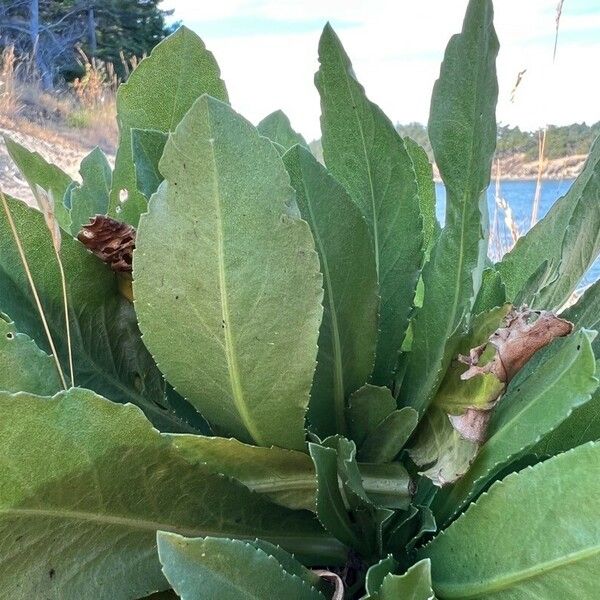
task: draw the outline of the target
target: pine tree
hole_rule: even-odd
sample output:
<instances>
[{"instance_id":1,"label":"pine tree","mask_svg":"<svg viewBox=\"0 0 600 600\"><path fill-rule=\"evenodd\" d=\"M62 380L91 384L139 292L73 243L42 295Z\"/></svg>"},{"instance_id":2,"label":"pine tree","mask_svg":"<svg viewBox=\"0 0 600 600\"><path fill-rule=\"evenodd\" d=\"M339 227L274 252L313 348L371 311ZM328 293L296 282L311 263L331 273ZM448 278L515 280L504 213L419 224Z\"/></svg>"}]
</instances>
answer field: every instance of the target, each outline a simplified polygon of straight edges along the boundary
<instances>
[{"instance_id":1,"label":"pine tree","mask_svg":"<svg viewBox=\"0 0 600 600\"><path fill-rule=\"evenodd\" d=\"M0 48L13 45L18 56L31 58L45 86L50 88L58 76L70 78L78 74L77 48L81 47L90 56L114 63L116 70L121 77L127 75L121 61L121 54L128 58L133 56L140 57L148 53L169 31L164 19L169 13L158 8L159 0L4 0L0 5Z\"/></svg>"}]
</instances>

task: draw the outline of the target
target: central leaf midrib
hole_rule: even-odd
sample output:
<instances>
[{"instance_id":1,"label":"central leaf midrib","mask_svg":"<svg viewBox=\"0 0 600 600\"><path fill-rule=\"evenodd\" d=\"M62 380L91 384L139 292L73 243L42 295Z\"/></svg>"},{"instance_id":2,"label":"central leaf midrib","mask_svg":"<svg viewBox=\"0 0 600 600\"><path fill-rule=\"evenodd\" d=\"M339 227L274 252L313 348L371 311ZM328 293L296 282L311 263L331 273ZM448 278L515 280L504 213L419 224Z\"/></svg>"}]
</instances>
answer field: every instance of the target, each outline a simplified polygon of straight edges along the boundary
<instances>
[{"instance_id":1,"label":"central leaf midrib","mask_svg":"<svg viewBox=\"0 0 600 600\"><path fill-rule=\"evenodd\" d=\"M551 571L570 565L600 553L600 545L595 545L535 565L526 569L492 579L483 583L439 585L436 590L445 598L458 598L466 600L480 598L485 594L501 591L520 583L546 574Z\"/></svg>"},{"instance_id":2,"label":"central leaf midrib","mask_svg":"<svg viewBox=\"0 0 600 600\"><path fill-rule=\"evenodd\" d=\"M78 521L84 521L101 525L120 526L133 530L146 531L154 533L158 531L167 531L190 537L222 537L228 533L223 529L217 529L183 526L147 519L138 519L124 516L63 509L22 508L0 508L0 516L35 517L46 519L51 518ZM308 537L304 532L295 536L293 530L284 534L272 535L268 532L244 535L235 534L236 539L242 539L255 540L258 534L270 540L278 540L283 543L287 540L304 540L310 544L322 545L327 546L328 539L318 535Z\"/></svg>"},{"instance_id":3,"label":"central leaf midrib","mask_svg":"<svg viewBox=\"0 0 600 600\"><path fill-rule=\"evenodd\" d=\"M209 150L213 180L213 198L215 209L218 265L219 290L225 349L228 371L233 400L242 424L257 445L266 445L261 434L254 423L246 402L236 355L235 342L231 325L225 268L225 253L223 229L223 220L221 210L219 180L219 175L214 147L214 135L209 113L207 121L207 125L209 132Z\"/></svg>"}]
</instances>

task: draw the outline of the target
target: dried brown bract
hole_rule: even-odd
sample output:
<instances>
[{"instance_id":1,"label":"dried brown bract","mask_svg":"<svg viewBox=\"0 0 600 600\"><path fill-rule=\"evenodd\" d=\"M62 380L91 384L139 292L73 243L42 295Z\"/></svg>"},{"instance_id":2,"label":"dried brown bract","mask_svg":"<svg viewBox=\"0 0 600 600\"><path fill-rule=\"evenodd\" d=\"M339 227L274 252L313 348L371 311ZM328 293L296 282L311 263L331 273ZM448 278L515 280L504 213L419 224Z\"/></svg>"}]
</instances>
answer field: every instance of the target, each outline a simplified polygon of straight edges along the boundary
<instances>
[{"instance_id":1,"label":"dried brown bract","mask_svg":"<svg viewBox=\"0 0 600 600\"><path fill-rule=\"evenodd\" d=\"M136 232L132 226L103 215L97 215L91 219L89 224L83 226L77 237L87 248L117 272L132 273L132 261Z\"/></svg>"}]
</instances>

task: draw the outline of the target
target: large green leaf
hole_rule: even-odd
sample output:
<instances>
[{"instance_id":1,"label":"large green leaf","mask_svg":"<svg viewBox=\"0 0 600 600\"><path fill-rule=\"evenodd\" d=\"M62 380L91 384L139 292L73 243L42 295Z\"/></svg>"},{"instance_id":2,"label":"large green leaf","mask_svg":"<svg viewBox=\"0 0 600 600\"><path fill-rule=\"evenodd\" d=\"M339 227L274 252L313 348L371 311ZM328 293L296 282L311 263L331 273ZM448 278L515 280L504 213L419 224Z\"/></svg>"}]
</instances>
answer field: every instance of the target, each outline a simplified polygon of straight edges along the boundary
<instances>
[{"instance_id":1,"label":"large green leaf","mask_svg":"<svg viewBox=\"0 0 600 600\"><path fill-rule=\"evenodd\" d=\"M295 145L298 144L308 149L308 145L305 139L293 129L288 118L281 110L277 110L265 117L257 126L259 133L279 145L286 151L290 149Z\"/></svg>"},{"instance_id":2,"label":"large green leaf","mask_svg":"<svg viewBox=\"0 0 600 600\"><path fill-rule=\"evenodd\" d=\"M489 439L482 447L466 475L451 488L439 494L434 502L433 508L439 523L444 523L481 492L490 481L508 465L522 457L544 436L560 425L571 413L573 409L587 402L598 385L598 380L595 376L595 361L590 342L595 335L591 332L584 330L572 335L554 346L555 351L549 355L543 364L517 387L512 387L501 401L492 417L488 431Z\"/></svg>"},{"instance_id":3,"label":"large green leaf","mask_svg":"<svg viewBox=\"0 0 600 600\"><path fill-rule=\"evenodd\" d=\"M175 395L166 398L164 382L150 355L142 343L133 307L119 292L115 276L108 267L86 250L82 244L65 234L62 240L61 252L67 283L76 384L91 389L117 402L131 402L141 407L152 422L162 430L193 432L204 422L190 405ZM41 213L14 199L8 199L9 207L18 230L64 371L68 374L67 345L60 275L50 237ZM49 345L4 211L0 209L0 310L14 320L16 329L32 338L43 351L50 352Z\"/></svg>"},{"instance_id":4,"label":"large green leaf","mask_svg":"<svg viewBox=\"0 0 600 600\"><path fill-rule=\"evenodd\" d=\"M439 77L434 86L429 123L429 134L437 164L447 192L445 224L423 273L425 291L423 307L417 312L414 323L414 338L400 397L403 402L422 412L430 402L453 353L451 338L470 308L478 289L486 256L485 231L487 216L486 192L496 140L495 108L498 91L495 65L498 43L493 24L492 0L470 0L461 34L453 36L447 46Z\"/></svg>"},{"instance_id":5,"label":"large green leaf","mask_svg":"<svg viewBox=\"0 0 600 600\"><path fill-rule=\"evenodd\" d=\"M600 566L600 480L598 473L600 445L591 443L514 474L495 484L463 515L419 552L419 556L431 558L433 587L438 598L445 599L515 600L525 598L549 600L561 600L565 598L591 599L597 597L598 587L597 573Z\"/></svg>"},{"instance_id":6,"label":"large green leaf","mask_svg":"<svg viewBox=\"0 0 600 600\"><path fill-rule=\"evenodd\" d=\"M599 331L600 327L600 281L597 281L588 288L577 302L561 313L561 317L570 321L578 328L582 328ZM593 340L592 345L596 358L600 359L600 335Z\"/></svg>"},{"instance_id":7,"label":"large green leaf","mask_svg":"<svg viewBox=\"0 0 600 600\"><path fill-rule=\"evenodd\" d=\"M163 153L166 142L168 138L168 134L161 131L146 129L131 129L132 147L132 154L135 167L137 189L148 199L158 188L163 179L159 169L159 163Z\"/></svg>"},{"instance_id":8,"label":"large green leaf","mask_svg":"<svg viewBox=\"0 0 600 600\"><path fill-rule=\"evenodd\" d=\"M518 295L544 263L543 277L527 297L521 301L548 309L558 309L563 305L600 252L600 235L598 224L600 217L600 140L593 145L583 170L566 194L554 204L546 216L531 229L500 262L497 267L506 286L508 298L512 300Z\"/></svg>"},{"instance_id":9,"label":"large green leaf","mask_svg":"<svg viewBox=\"0 0 600 600\"><path fill-rule=\"evenodd\" d=\"M91 598L112 600L132 599L169 587L162 576L156 550L155 530L160 529L194 537L211 535L250 538L261 537L317 563L343 560L343 547L323 533L310 512L288 510L272 504L240 485L188 460L172 443L172 438L159 434L135 406L114 404L86 390L74 388L51 399L23 394L0 394L0 451L4 468L0 496L0 584L6 597L76 600Z\"/></svg>"},{"instance_id":10,"label":"large green leaf","mask_svg":"<svg viewBox=\"0 0 600 600\"><path fill-rule=\"evenodd\" d=\"M540 454L553 455L589 441L600 440L600 389L596 389L589 401L573 410L572 414L559 426L551 432L536 446L535 450ZM578 328L584 328L596 330L600 329L600 280L588 288L576 304L570 307L560 315L571 322ZM596 377L600 371L600 336L596 336L592 342L592 347L596 360ZM545 359L546 354L540 357L541 362ZM533 366L536 370L539 363Z\"/></svg>"},{"instance_id":11,"label":"large green leaf","mask_svg":"<svg viewBox=\"0 0 600 600\"><path fill-rule=\"evenodd\" d=\"M554 455L590 441L600 440L600 389L596 388L589 401L573 410L570 416L544 438L533 450L540 455ZM596 372L600 374L600 362L596 362Z\"/></svg>"},{"instance_id":12,"label":"large green leaf","mask_svg":"<svg viewBox=\"0 0 600 600\"><path fill-rule=\"evenodd\" d=\"M353 72L351 63L333 29L328 24L324 29L319 45L320 67L315 79L321 98L321 118L323 151L326 165L355 201L369 225L374 240L376 264L381 298L379 334L373 380L378 385L390 385L407 328L423 257L422 223L415 172L411 158L404 143L391 122L378 106L369 100Z\"/></svg>"},{"instance_id":13,"label":"large green leaf","mask_svg":"<svg viewBox=\"0 0 600 600\"><path fill-rule=\"evenodd\" d=\"M73 188L70 193L71 217L71 232L75 237L83 225L88 223L90 218L98 214L103 215L107 214L112 178L112 170L105 155L98 147L91 152L81 161L80 172L83 185Z\"/></svg>"},{"instance_id":14,"label":"large green leaf","mask_svg":"<svg viewBox=\"0 0 600 600\"><path fill-rule=\"evenodd\" d=\"M8 153L29 185L33 193L37 195L37 185L45 190L52 198L54 202L54 209L56 218L61 228L66 231L70 231L71 218L68 210L64 203L66 191L73 184L72 180L66 173L56 166L47 162L39 153L30 151L7 136L3 136Z\"/></svg>"},{"instance_id":15,"label":"large green leaf","mask_svg":"<svg viewBox=\"0 0 600 600\"><path fill-rule=\"evenodd\" d=\"M205 95L195 103L168 141L160 165L165 180L149 204L149 211L140 221L134 260L134 288L137 314L145 342L171 384L194 404L217 430L254 443L300 449L304 446L304 421L315 364L319 326L322 314L322 278L309 226L299 218L286 170L271 143L257 133L254 127L224 103Z\"/></svg>"},{"instance_id":16,"label":"large green leaf","mask_svg":"<svg viewBox=\"0 0 600 600\"><path fill-rule=\"evenodd\" d=\"M315 504L316 478L313 463L308 455L301 452L274 447L266 448L244 444L235 439L231 439L193 435L173 435L173 444L191 460L208 465L211 471L235 478L254 491L266 494L276 503L295 509L303 509L314 510Z\"/></svg>"},{"instance_id":17,"label":"large green leaf","mask_svg":"<svg viewBox=\"0 0 600 600\"><path fill-rule=\"evenodd\" d=\"M171 533L159 532L157 537L159 554L165 575L182 600L204 600L211 598L222 600L270 600L278 598L293 600L326 600L323 595L301 578L286 571L276 558L249 543L238 540L211 538L188 539Z\"/></svg>"},{"instance_id":18,"label":"large green leaf","mask_svg":"<svg viewBox=\"0 0 600 600\"><path fill-rule=\"evenodd\" d=\"M141 62L125 83L120 86L117 95L117 114L120 135L110 200L110 215L136 226L141 213L146 211L147 199L137 187L135 168L132 152L131 129L151 129L166 132L173 131L195 100L205 92L224 101L228 100L224 82L220 79L220 71L212 53L208 51L200 38L194 32L182 26L173 34L156 46L148 57Z\"/></svg>"},{"instance_id":19,"label":"large green leaf","mask_svg":"<svg viewBox=\"0 0 600 600\"><path fill-rule=\"evenodd\" d=\"M309 418L317 433L322 436L347 432L345 409L348 396L366 383L373 367L377 334L377 315L378 307L377 278L372 241L366 222L345 191L307 149L297 145L284 155L283 160L288 171L302 217L309 223L320 259L325 291L323 320L319 337L318 365L315 374L311 394Z\"/></svg>"},{"instance_id":20,"label":"large green leaf","mask_svg":"<svg viewBox=\"0 0 600 600\"><path fill-rule=\"evenodd\" d=\"M14 325L3 318L0 313L0 390L11 392L23 391L35 394L51 396L62 388L57 369L53 358L44 352L26 335L16 331Z\"/></svg>"}]
</instances>

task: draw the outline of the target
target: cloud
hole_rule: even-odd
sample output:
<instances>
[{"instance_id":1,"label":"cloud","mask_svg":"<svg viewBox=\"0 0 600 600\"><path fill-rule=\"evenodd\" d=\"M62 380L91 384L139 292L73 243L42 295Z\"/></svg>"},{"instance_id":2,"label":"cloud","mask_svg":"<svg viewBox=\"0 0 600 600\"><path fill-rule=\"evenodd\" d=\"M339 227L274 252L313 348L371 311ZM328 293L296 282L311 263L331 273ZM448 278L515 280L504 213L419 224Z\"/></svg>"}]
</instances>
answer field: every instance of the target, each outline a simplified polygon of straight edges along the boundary
<instances>
[{"instance_id":1,"label":"cloud","mask_svg":"<svg viewBox=\"0 0 600 600\"><path fill-rule=\"evenodd\" d=\"M395 122L427 121L430 94L448 38L460 29L467 0L422 0L418 3L380 0L226 0L216 3L201 3L196 0L166 0L162 8L175 8L174 18L181 20L200 34L219 61L234 107L255 122L279 107L287 113L295 127L310 139L319 136L319 99L312 82L317 66L317 44L322 25L329 20L336 29L353 61L354 69L369 94ZM573 0L564 5L556 62L552 64L555 24L556 0L504 0L496 3L496 25L502 45L498 63L500 91L498 117L500 121L532 129L551 121L557 124L585 120L589 122L600 120L600 109L592 67L600 63L600 10L589 0ZM518 72L526 67L527 71L513 103L510 94Z\"/></svg>"}]
</instances>

